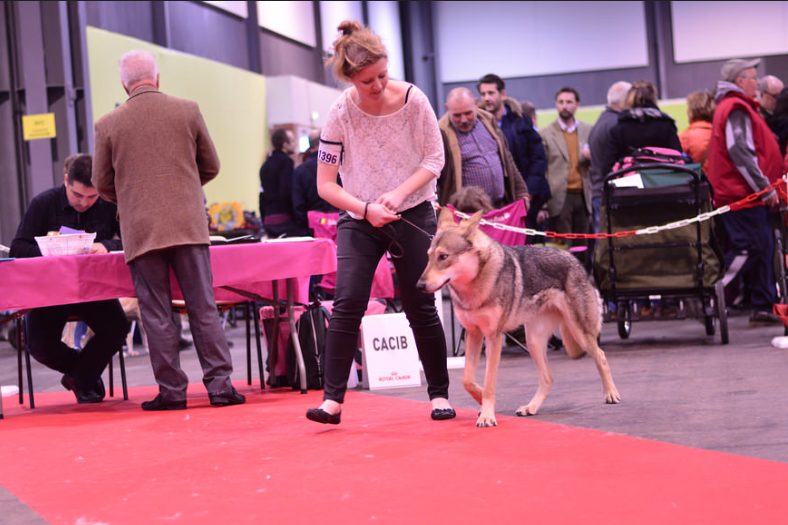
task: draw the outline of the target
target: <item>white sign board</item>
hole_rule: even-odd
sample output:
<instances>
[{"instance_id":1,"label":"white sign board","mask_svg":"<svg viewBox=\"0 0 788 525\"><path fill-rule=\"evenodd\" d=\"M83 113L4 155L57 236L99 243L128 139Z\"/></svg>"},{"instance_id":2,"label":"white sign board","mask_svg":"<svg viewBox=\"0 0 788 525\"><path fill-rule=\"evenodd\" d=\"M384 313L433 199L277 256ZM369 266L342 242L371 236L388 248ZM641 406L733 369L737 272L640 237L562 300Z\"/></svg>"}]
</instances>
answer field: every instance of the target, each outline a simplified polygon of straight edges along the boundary
<instances>
[{"instance_id":1,"label":"white sign board","mask_svg":"<svg viewBox=\"0 0 788 525\"><path fill-rule=\"evenodd\" d=\"M417 386L421 385L420 363L412 331L404 313L363 316L362 321L362 345L363 363L362 386L371 390Z\"/></svg>"}]
</instances>

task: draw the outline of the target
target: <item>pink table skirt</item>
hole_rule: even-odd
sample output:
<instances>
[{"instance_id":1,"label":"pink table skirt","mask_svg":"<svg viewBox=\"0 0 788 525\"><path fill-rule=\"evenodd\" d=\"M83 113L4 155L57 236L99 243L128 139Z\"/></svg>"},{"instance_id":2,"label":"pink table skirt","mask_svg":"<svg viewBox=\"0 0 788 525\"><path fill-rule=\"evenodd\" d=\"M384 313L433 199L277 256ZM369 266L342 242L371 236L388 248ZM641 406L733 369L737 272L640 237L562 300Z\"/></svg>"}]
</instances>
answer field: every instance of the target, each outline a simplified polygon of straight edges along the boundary
<instances>
[{"instance_id":1,"label":"pink table skirt","mask_svg":"<svg viewBox=\"0 0 788 525\"><path fill-rule=\"evenodd\" d=\"M0 311L18 310L39 307L135 296L130 273L121 253L91 255L29 258L0 262ZM216 300L242 300L241 296L223 289L227 286L269 298L273 297L273 281L278 281L280 299L286 298L286 279L294 279L294 302L308 302L308 284L310 276L336 271L336 250L333 242L323 239L293 242L270 241L261 243L214 246L210 249ZM171 275L174 299L182 298L176 279Z\"/></svg>"}]
</instances>

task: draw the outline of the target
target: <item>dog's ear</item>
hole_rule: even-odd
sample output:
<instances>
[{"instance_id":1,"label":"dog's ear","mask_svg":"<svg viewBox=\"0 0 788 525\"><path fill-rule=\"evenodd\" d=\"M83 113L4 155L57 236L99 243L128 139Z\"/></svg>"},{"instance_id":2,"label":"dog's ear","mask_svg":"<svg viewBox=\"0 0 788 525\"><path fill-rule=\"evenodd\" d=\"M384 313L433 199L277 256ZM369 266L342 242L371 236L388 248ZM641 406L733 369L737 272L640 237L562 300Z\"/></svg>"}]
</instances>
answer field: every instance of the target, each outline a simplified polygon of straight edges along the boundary
<instances>
[{"instance_id":1,"label":"dog's ear","mask_svg":"<svg viewBox=\"0 0 788 525\"><path fill-rule=\"evenodd\" d=\"M455 224L453 211L447 207L443 207L439 216L438 224L438 228L446 228L450 226L454 226Z\"/></svg>"},{"instance_id":2,"label":"dog's ear","mask_svg":"<svg viewBox=\"0 0 788 525\"><path fill-rule=\"evenodd\" d=\"M480 210L474 213L472 217L466 221L466 229L470 230L474 230L478 228L478 226L483 214L483 210Z\"/></svg>"}]
</instances>

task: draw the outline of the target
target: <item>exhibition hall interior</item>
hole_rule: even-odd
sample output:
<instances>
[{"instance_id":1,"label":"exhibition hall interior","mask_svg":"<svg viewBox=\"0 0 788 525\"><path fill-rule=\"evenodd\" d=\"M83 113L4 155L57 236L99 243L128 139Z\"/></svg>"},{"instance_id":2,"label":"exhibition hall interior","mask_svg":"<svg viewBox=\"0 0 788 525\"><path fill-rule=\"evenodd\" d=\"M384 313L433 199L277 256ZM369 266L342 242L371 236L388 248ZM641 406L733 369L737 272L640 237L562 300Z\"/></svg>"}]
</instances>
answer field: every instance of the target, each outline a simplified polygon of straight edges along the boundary
<instances>
[{"instance_id":1,"label":"exhibition hall interior","mask_svg":"<svg viewBox=\"0 0 788 525\"><path fill-rule=\"evenodd\" d=\"M0 12L0 524L29 525L254 522L409 524L495 522L686 524L782 523L786 514L788 357L788 197L782 177L788 170L788 2L532 1L6 1ZM144 329L150 299L141 294L144 271L132 246L156 244L159 229L120 232L136 210L113 202L118 230L108 254L65 245L85 232L49 227L35 234L41 258L14 252L40 196L64 187L60 215L75 210L69 167L79 158L93 158L93 182L119 175L124 139L101 130L135 101L119 75L119 59L133 49L156 59L161 93L193 102L220 164L203 182L199 226L207 231L204 259L187 259L200 284L182 284L174 261L162 292L167 329ZM361 184L342 170L362 162L330 140L345 123L340 101L365 104L358 77L344 78L332 62L341 22L351 20L372 31L386 50L389 93L402 83L417 87L416 100L428 109L425 126L403 117L399 138L429 137L444 166L431 180L428 219L397 211L398 226L374 224L384 199L366 198L400 162L385 143L375 155L380 171ZM36 311L98 301L121 304L128 330L93 388L34 351ZM280 154L294 179L309 173L314 192L342 191L348 208L310 208L308 227L282 234L282 214L265 204L264 166ZM350 302L340 276L372 280L360 304L365 305L340 414L330 414L324 373ZM468 267L480 272L501 253L522 258L499 266L486 304L500 317L518 310L520 328L495 331L476 354L473 310L449 281ZM475 222L444 194L475 185L467 156L490 147L503 181L483 203L482 229L500 252L478 245ZM593 134L622 123L625 112L641 122L653 116L668 124L677 147L654 143L627 147L601 171ZM444 337L448 394L436 387L412 303L416 289L433 293ZM192 286L211 291L231 365L223 389L213 388L216 355L205 354L209 330L195 312ZM181 208L172 163L165 162L158 182L141 191L139 202L165 203L144 212L171 231ZM697 156L682 139L695 127L694 94L710 100L704 151ZM80 315L68 313L58 344L83 357L95 330L83 335ZM168 404L159 349L172 342L167 365L189 379L185 397ZM435 269L440 261L460 265L437 287L404 275L414 260ZM159 176L153 159L177 156L176 139L133 154L134 163ZM744 179L748 196L730 197L716 185L715 166ZM376 229L382 255L374 272L361 234L349 222ZM457 100L470 94L477 132L461 133ZM468 246L450 257L439 232L453 228ZM519 140L530 140L541 168L528 168ZM748 115L746 127L721 118L720 108ZM562 219L572 202L582 209L583 225ZM748 103L731 109L724 101L731 88ZM105 203L106 186L78 185ZM549 196L539 201L536 187L520 183L540 178ZM187 134L174 120L158 119L156 126ZM763 212L764 232L750 228L755 212ZM178 239L157 254L193 244ZM458 226L435 219L448 209ZM505 108L489 103L485 90L499 96ZM523 304L505 303L523 288ZM651 98L638 108L638 86Z\"/></svg>"}]
</instances>

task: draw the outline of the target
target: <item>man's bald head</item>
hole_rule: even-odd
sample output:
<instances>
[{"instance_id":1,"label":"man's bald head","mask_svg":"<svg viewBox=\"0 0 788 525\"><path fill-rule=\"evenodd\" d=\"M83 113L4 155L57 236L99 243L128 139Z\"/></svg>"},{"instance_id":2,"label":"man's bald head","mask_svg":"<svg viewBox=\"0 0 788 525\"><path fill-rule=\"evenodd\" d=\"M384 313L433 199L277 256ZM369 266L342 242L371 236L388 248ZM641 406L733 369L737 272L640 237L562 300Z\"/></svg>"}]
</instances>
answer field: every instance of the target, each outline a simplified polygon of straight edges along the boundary
<instances>
[{"instance_id":1,"label":"man's bald head","mask_svg":"<svg viewBox=\"0 0 788 525\"><path fill-rule=\"evenodd\" d=\"M478 111L478 104L476 99L470 89L463 87L452 89L448 94L445 106L451 122L454 128L458 131L466 133L472 130L476 123Z\"/></svg>"},{"instance_id":2,"label":"man's bald head","mask_svg":"<svg viewBox=\"0 0 788 525\"><path fill-rule=\"evenodd\" d=\"M759 88L760 95L759 100L763 108L769 113L773 113L777 102L777 97L784 88L784 83L778 78L772 75L767 75L760 79Z\"/></svg>"}]
</instances>

